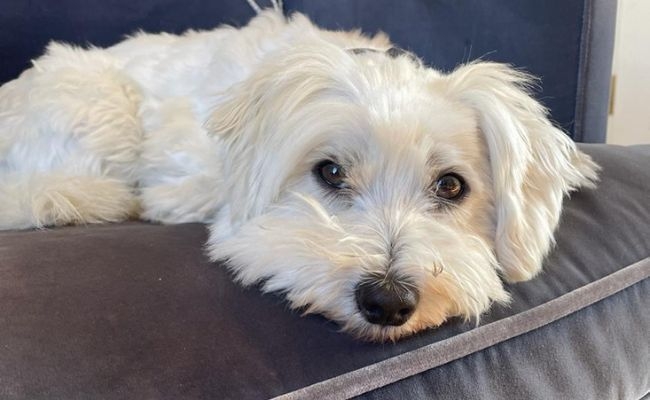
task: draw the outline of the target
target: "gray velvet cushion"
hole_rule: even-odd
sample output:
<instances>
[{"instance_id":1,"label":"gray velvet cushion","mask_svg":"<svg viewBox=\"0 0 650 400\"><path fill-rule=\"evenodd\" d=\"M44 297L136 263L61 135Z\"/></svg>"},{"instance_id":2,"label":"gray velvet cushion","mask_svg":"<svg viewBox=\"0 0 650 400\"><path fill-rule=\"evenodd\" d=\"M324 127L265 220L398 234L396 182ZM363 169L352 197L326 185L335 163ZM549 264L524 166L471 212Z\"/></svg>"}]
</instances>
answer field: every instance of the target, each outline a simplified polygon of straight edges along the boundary
<instances>
[{"instance_id":1,"label":"gray velvet cushion","mask_svg":"<svg viewBox=\"0 0 650 400\"><path fill-rule=\"evenodd\" d=\"M280 296L260 294L255 288L243 289L233 283L224 267L208 261L202 250L206 229L198 224L164 226L134 222L121 224L0 233L0 399L104 399L139 398L170 399L210 398L255 399L283 396L287 398L339 398L359 396L376 399L413 398L505 398L638 399L648 392L650 356L650 246L650 146L627 148L603 145L582 146L604 167L598 189L576 193L567 202L557 237L559 243L545 263L545 271L532 281L509 286L515 301L508 307L494 307L477 326L457 320L394 344L363 344L340 332L335 324L317 316L302 317L288 310Z\"/></svg>"}]
</instances>

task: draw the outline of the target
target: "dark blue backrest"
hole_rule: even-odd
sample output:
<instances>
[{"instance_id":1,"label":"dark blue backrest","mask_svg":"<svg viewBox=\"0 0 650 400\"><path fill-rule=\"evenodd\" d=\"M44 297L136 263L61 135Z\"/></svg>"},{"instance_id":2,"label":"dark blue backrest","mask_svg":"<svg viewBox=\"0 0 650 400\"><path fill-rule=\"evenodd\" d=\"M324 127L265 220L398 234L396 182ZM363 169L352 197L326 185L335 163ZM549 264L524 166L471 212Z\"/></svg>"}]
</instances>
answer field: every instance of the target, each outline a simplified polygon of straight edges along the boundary
<instances>
[{"instance_id":1,"label":"dark blue backrest","mask_svg":"<svg viewBox=\"0 0 650 400\"><path fill-rule=\"evenodd\" d=\"M459 64L479 58L510 63L541 78L542 88L536 95L550 109L553 120L577 141L603 142L605 138L616 0L554 0L534 1L512 0L285 0L284 7L287 12L300 11L310 15L320 26L340 29L361 28L369 34L381 30L389 34L396 44L415 53L433 67L449 71ZM245 0L33 0L2 0L0 11L0 83L15 78L22 70L29 67L29 60L39 56L49 40L61 40L78 44L111 45L135 30L181 32L189 28L206 29L225 23L243 25L255 14Z\"/></svg>"}]
</instances>

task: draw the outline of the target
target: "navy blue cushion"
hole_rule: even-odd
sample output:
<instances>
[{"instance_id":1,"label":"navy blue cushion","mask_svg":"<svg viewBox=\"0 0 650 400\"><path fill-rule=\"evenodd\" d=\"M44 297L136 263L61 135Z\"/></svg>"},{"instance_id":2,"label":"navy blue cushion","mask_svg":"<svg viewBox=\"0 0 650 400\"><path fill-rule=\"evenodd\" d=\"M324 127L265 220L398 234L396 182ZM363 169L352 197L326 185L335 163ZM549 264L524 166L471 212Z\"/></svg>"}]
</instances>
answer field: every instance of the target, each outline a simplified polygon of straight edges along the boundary
<instances>
[{"instance_id":1,"label":"navy blue cushion","mask_svg":"<svg viewBox=\"0 0 650 400\"><path fill-rule=\"evenodd\" d=\"M392 1L360 0L354 2L351 12L344 13L340 11L347 0L322 1L288 0L286 4L290 10L304 11L326 28L349 29L361 26L368 32L385 31L397 45L412 51L434 67L448 71L462 63L480 58L509 63L522 68L541 78L543 86L538 95L552 111L553 117L564 130L572 131L576 97L583 0L553 0L541 2L524 2L516 0L426 1Z\"/></svg>"}]
</instances>

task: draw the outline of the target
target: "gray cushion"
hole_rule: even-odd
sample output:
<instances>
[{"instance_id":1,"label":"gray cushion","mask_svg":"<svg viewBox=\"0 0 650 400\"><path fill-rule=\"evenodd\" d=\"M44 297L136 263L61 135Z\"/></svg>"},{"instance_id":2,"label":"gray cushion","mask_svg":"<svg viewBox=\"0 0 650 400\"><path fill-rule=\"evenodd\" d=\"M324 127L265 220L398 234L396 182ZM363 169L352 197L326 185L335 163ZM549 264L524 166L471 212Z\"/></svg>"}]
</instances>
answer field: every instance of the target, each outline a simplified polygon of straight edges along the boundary
<instances>
[{"instance_id":1,"label":"gray cushion","mask_svg":"<svg viewBox=\"0 0 650 400\"><path fill-rule=\"evenodd\" d=\"M338 331L337 325L318 316L302 317L288 310L281 297L235 286L223 266L208 262L201 248L207 231L199 224L164 226L133 222L121 224L0 233L0 399L159 398L163 399L208 398L256 399L284 395L288 398L338 398L359 395L380 399L405 398L639 398L650 389L647 367L650 363L650 243L650 146L627 148L603 145L583 146L604 168L598 189L578 192L568 200L557 236L558 245L546 261L544 273L533 280L508 287L515 299L510 307L494 307L477 326L457 320L394 344L361 343Z\"/></svg>"}]
</instances>

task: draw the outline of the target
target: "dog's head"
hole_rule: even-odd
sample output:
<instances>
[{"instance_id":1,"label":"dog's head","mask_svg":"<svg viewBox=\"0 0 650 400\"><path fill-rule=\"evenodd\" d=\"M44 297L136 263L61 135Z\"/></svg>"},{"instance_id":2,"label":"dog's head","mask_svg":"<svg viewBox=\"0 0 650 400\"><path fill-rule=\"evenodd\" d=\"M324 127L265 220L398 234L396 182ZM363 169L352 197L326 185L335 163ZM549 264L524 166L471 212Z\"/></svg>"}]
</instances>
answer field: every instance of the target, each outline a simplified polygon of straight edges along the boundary
<instances>
[{"instance_id":1,"label":"dog's head","mask_svg":"<svg viewBox=\"0 0 650 400\"><path fill-rule=\"evenodd\" d=\"M214 259L224 259L242 284L263 283L264 290L284 292L291 306L324 315L340 323L343 329L365 339L391 340L443 322L448 316L477 317L492 303L509 300L499 276L514 282L535 276L552 243L564 194L596 179L596 165L547 120L545 109L528 95L529 77L504 65L483 62L466 65L446 75L426 67L406 54L377 51L352 51L324 44L296 46L273 57L236 88L217 108L208 126L225 148L224 178L227 183L227 200L211 229L209 252Z\"/></svg>"}]
</instances>

